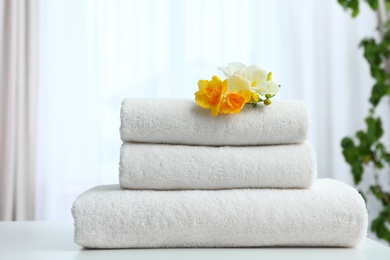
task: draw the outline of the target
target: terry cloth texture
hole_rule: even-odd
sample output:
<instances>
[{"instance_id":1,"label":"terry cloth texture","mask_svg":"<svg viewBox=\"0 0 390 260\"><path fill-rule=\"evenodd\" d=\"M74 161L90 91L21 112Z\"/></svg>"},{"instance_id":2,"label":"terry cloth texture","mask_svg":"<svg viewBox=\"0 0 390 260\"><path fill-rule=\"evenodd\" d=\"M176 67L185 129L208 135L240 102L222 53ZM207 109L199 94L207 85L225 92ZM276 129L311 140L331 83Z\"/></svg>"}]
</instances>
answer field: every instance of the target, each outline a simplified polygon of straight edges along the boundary
<instances>
[{"instance_id":1,"label":"terry cloth texture","mask_svg":"<svg viewBox=\"0 0 390 260\"><path fill-rule=\"evenodd\" d=\"M80 195L73 204L72 211L75 223L75 242L82 246L92 248L147 248L170 247L260 247L264 246L343 247L352 247L358 245L366 235L367 223L367 213L364 201L357 191L351 187L338 181L327 179L315 180L311 189L252 189L165 191L137 190L122 190L118 185L98 186Z\"/></svg>"},{"instance_id":2,"label":"terry cloth texture","mask_svg":"<svg viewBox=\"0 0 390 260\"><path fill-rule=\"evenodd\" d=\"M121 110L121 121L120 132L122 141L137 142L217 146L230 145L260 145L301 143L307 139L308 129L308 113L304 102L298 101L275 101L269 106L260 105L256 107L245 106L239 114L213 117L209 111L198 106L193 100L179 99L129 99L123 99Z\"/></svg>"},{"instance_id":3,"label":"terry cloth texture","mask_svg":"<svg viewBox=\"0 0 390 260\"><path fill-rule=\"evenodd\" d=\"M122 188L135 189L159 189L163 190L176 189L218 189L241 188L309 188L316 177L316 162L313 148L307 143L291 145L257 146L223 146L219 147L209 146L198 146L132 143L127 142L122 144L120 155L119 182Z\"/></svg>"}]
</instances>

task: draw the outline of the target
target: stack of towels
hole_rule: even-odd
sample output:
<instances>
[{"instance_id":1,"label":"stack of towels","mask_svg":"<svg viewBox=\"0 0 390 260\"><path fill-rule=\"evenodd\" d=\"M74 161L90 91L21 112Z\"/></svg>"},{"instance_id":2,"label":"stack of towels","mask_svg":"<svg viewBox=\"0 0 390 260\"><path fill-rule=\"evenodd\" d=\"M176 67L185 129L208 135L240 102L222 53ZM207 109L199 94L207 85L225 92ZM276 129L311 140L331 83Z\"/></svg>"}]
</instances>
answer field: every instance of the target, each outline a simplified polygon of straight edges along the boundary
<instances>
[{"instance_id":1,"label":"stack of towels","mask_svg":"<svg viewBox=\"0 0 390 260\"><path fill-rule=\"evenodd\" d=\"M340 182L329 179L316 179L316 161L313 149L307 141L308 127L308 114L304 103L297 101L275 101L271 106L245 107L239 114L214 117L208 111L198 107L193 100L160 100L126 99L122 103L120 132L123 143L120 154L120 170L119 185L98 186L81 194L74 203L72 210L75 223L75 242L82 246L92 248L144 248L167 247L261 247L265 246L334 247L352 247L358 245L366 235L367 223L367 213L363 199L355 189Z\"/></svg>"}]
</instances>

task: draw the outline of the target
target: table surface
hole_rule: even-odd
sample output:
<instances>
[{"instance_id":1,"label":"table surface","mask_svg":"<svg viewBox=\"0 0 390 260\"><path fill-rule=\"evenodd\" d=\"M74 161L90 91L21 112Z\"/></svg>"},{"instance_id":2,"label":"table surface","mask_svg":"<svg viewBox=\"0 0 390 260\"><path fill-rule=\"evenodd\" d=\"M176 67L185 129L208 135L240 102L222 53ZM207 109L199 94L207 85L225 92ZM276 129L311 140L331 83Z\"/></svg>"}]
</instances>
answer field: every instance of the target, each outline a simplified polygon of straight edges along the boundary
<instances>
[{"instance_id":1,"label":"table surface","mask_svg":"<svg viewBox=\"0 0 390 260\"><path fill-rule=\"evenodd\" d=\"M73 223L67 222L0 222L0 259L9 260L27 259L32 260L40 260L53 259L57 260L66 259L88 260L113 259L117 260L126 259L136 260L141 259L147 260L154 259L164 260L181 259L192 260L190 259L215 260L222 259L226 260L235 259L243 259L247 260L256 259L283 259L296 260L308 259L325 260L351 259L356 260L371 259L375 260L390 259L390 248L367 238L357 248L217 248L161 249L126 249L104 250L87 250L75 244L73 240Z\"/></svg>"}]
</instances>

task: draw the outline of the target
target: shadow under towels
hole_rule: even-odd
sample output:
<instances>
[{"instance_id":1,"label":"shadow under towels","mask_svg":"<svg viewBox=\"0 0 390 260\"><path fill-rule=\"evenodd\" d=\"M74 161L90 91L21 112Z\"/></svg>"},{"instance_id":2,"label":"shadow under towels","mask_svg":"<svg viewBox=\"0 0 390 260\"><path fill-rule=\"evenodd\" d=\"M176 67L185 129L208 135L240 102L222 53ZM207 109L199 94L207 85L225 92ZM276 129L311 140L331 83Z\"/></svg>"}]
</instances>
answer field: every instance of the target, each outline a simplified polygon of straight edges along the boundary
<instances>
[{"instance_id":1,"label":"shadow under towels","mask_svg":"<svg viewBox=\"0 0 390 260\"><path fill-rule=\"evenodd\" d=\"M303 101L273 101L272 105L265 107L261 105L254 108L246 105L239 114L213 117L208 110L200 108L192 99L157 99L140 99L128 98L123 100L121 110L121 121L120 134L123 142L159 143L174 144L218 146L230 145L268 145L301 143L307 139L308 129L308 111Z\"/></svg>"},{"instance_id":2,"label":"shadow under towels","mask_svg":"<svg viewBox=\"0 0 390 260\"><path fill-rule=\"evenodd\" d=\"M311 189L249 189L170 191L132 190L122 190L118 185L98 186L80 195L74 203L72 210L75 223L75 242L82 246L92 248L143 248L166 247L260 247L264 246L353 247L360 243L366 234L367 224L367 213L364 201L359 193L351 187L338 181L327 179L320 179L315 181Z\"/></svg>"},{"instance_id":3,"label":"shadow under towels","mask_svg":"<svg viewBox=\"0 0 390 260\"><path fill-rule=\"evenodd\" d=\"M265 146L224 146L218 147L158 144L134 143L124 142L120 152L119 182L122 188L135 189L218 189L241 188L309 188L316 177L316 163L314 151L311 145L306 142L301 144Z\"/></svg>"}]
</instances>

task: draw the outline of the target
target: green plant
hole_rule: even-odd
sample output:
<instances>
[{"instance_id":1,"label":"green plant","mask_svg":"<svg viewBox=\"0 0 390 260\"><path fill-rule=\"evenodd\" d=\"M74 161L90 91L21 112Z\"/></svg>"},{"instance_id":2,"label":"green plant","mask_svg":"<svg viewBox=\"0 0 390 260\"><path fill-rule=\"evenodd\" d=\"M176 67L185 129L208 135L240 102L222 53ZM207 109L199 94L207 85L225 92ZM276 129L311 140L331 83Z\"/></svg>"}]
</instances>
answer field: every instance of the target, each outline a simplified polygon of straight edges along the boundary
<instances>
[{"instance_id":1,"label":"green plant","mask_svg":"<svg viewBox=\"0 0 390 260\"><path fill-rule=\"evenodd\" d=\"M371 75L374 80L369 100L370 106L367 117L365 119L366 129L357 131L354 138L348 137L343 138L341 144L345 160L350 165L355 184L358 185L362 180L364 171L370 171L374 177L374 182L370 184L368 191L359 191L365 199L370 194L380 201L382 206L378 214L371 224L371 229L377 236L377 237L386 241L390 244L390 193L384 189L383 185L379 182L379 176L386 164L390 166L390 153L385 146L383 142L383 130L381 117L376 114L376 109L385 96L390 96L390 21L387 17L388 10L390 10L390 0L365 0L372 10L378 13L378 23L379 39L371 38L363 39L360 44L364 51L364 57L369 64ZM352 17L356 17L359 12L359 0L337 0L346 9L351 11Z\"/></svg>"}]
</instances>

